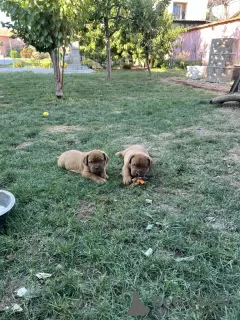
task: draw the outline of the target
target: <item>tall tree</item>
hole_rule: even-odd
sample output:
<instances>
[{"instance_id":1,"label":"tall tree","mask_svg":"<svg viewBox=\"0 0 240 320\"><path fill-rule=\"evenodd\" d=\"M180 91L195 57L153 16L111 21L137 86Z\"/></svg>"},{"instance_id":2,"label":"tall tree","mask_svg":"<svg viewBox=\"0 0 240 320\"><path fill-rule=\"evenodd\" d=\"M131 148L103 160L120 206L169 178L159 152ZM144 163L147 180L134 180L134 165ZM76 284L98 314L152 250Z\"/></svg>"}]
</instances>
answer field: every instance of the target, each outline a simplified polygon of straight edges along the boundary
<instances>
[{"instance_id":1,"label":"tall tree","mask_svg":"<svg viewBox=\"0 0 240 320\"><path fill-rule=\"evenodd\" d=\"M153 41L157 36L159 32L159 28L161 23L161 18L165 11L166 6L169 4L170 0L131 0L131 7L128 9L130 10L129 19L131 33L140 33L142 36L141 42L141 46L144 52L147 65L150 76L151 74L150 65L149 60L152 49Z\"/></svg>"},{"instance_id":2,"label":"tall tree","mask_svg":"<svg viewBox=\"0 0 240 320\"><path fill-rule=\"evenodd\" d=\"M233 1L231 0L209 0L208 3L208 7L209 11L210 21L212 20L212 9L217 6L223 5L224 9L224 19L228 19L228 10L229 4Z\"/></svg>"},{"instance_id":3,"label":"tall tree","mask_svg":"<svg viewBox=\"0 0 240 320\"><path fill-rule=\"evenodd\" d=\"M155 59L159 62L163 62L166 55L172 56L171 55L173 54L173 50L174 42L180 35L186 31L187 30L182 27L173 25L173 15L169 14L168 14L166 10L163 15L160 19L160 23L159 30L157 36L153 39L152 46L152 59Z\"/></svg>"},{"instance_id":4,"label":"tall tree","mask_svg":"<svg viewBox=\"0 0 240 320\"><path fill-rule=\"evenodd\" d=\"M93 0L90 12L90 16L89 21L91 22L95 22L95 24L101 24L104 32L106 43L106 54L107 60L106 64L107 72L107 79L110 79L111 75L111 38L115 32L119 29L121 20L125 16L126 4L126 0Z\"/></svg>"},{"instance_id":5,"label":"tall tree","mask_svg":"<svg viewBox=\"0 0 240 320\"><path fill-rule=\"evenodd\" d=\"M7 28L12 28L17 36L23 39L26 44L34 46L39 52L48 52L50 55L53 63L56 95L60 99L63 95L63 83L64 63L65 47L69 45L74 36L82 25L87 10L88 0L4 0L0 0L0 9L10 17L12 22L4 24ZM60 58L60 48L62 48L62 62Z\"/></svg>"}]
</instances>

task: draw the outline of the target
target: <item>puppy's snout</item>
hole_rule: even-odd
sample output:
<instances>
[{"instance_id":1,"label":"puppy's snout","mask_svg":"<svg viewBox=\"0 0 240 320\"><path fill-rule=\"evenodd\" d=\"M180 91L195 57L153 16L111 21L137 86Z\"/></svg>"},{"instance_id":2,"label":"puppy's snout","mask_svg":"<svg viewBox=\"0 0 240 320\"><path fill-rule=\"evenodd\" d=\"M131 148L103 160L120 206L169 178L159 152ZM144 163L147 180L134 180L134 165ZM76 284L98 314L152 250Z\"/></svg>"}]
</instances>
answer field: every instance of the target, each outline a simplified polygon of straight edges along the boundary
<instances>
[{"instance_id":1,"label":"puppy's snout","mask_svg":"<svg viewBox=\"0 0 240 320\"><path fill-rule=\"evenodd\" d=\"M145 178L144 177L146 173L145 171L137 171L136 174L137 177Z\"/></svg>"},{"instance_id":2,"label":"puppy's snout","mask_svg":"<svg viewBox=\"0 0 240 320\"><path fill-rule=\"evenodd\" d=\"M94 170L99 171L101 170L101 166L99 164L95 164L97 165L94 165Z\"/></svg>"}]
</instances>

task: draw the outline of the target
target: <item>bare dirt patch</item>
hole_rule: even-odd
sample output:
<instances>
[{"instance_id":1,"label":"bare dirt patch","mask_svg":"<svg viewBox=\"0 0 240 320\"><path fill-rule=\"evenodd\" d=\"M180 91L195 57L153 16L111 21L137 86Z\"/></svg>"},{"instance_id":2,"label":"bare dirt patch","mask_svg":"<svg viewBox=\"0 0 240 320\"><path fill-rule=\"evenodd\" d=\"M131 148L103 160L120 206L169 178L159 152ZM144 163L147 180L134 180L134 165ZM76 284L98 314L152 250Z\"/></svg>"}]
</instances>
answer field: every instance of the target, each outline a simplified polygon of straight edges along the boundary
<instances>
[{"instance_id":1,"label":"bare dirt patch","mask_svg":"<svg viewBox=\"0 0 240 320\"><path fill-rule=\"evenodd\" d=\"M179 84L193 87L194 88L198 88L210 91L214 91L219 93L220 94L224 94L229 92L231 86L230 84L220 83L215 83L207 82L207 81L203 79L199 80L185 79L177 77L168 77L170 78L165 78L160 80L160 81L165 82L167 82Z\"/></svg>"},{"instance_id":2,"label":"bare dirt patch","mask_svg":"<svg viewBox=\"0 0 240 320\"><path fill-rule=\"evenodd\" d=\"M82 130L84 129L77 126L67 126L61 125L59 126L53 126L45 128L45 131L53 133L56 132L61 132L78 131Z\"/></svg>"},{"instance_id":3,"label":"bare dirt patch","mask_svg":"<svg viewBox=\"0 0 240 320\"><path fill-rule=\"evenodd\" d=\"M79 205L76 217L77 217L78 220L83 222L88 221L91 217L95 209L95 206L91 203L86 202L88 201L81 201L81 203Z\"/></svg>"},{"instance_id":4,"label":"bare dirt patch","mask_svg":"<svg viewBox=\"0 0 240 320\"><path fill-rule=\"evenodd\" d=\"M225 117L227 121L226 122L226 126L232 125L240 128L240 110L239 106L235 107L228 108L225 104L224 107L224 108L217 109L218 114L222 117L224 116Z\"/></svg>"},{"instance_id":5,"label":"bare dirt patch","mask_svg":"<svg viewBox=\"0 0 240 320\"><path fill-rule=\"evenodd\" d=\"M25 142L21 144L16 147L16 149L23 149L29 146L33 145L33 142Z\"/></svg>"},{"instance_id":6,"label":"bare dirt patch","mask_svg":"<svg viewBox=\"0 0 240 320\"><path fill-rule=\"evenodd\" d=\"M235 132L222 132L218 130L209 130L203 127L199 127L201 126L197 127L193 127L183 128L176 131L178 134L183 133L194 133L200 136L207 137L220 137L235 136L239 134ZM176 139L174 140L175 144L177 141L178 143L184 140L185 142L191 140L191 138L186 139L185 137L181 139Z\"/></svg>"},{"instance_id":7,"label":"bare dirt patch","mask_svg":"<svg viewBox=\"0 0 240 320\"><path fill-rule=\"evenodd\" d=\"M236 149L233 149L229 150L229 152L230 158L236 162L240 162L240 149L234 148Z\"/></svg>"},{"instance_id":8,"label":"bare dirt patch","mask_svg":"<svg viewBox=\"0 0 240 320\"><path fill-rule=\"evenodd\" d=\"M13 304L18 302L14 294L14 291L21 287L21 283L22 281L15 279L17 280L12 280L7 282L4 287L4 294L1 300L0 307L0 311L3 311L5 307L11 307Z\"/></svg>"},{"instance_id":9,"label":"bare dirt patch","mask_svg":"<svg viewBox=\"0 0 240 320\"><path fill-rule=\"evenodd\" d=\"M113 110L112 114L121 114L123 112L120 110L117 109Z\"/></svg>"}]
</instances>

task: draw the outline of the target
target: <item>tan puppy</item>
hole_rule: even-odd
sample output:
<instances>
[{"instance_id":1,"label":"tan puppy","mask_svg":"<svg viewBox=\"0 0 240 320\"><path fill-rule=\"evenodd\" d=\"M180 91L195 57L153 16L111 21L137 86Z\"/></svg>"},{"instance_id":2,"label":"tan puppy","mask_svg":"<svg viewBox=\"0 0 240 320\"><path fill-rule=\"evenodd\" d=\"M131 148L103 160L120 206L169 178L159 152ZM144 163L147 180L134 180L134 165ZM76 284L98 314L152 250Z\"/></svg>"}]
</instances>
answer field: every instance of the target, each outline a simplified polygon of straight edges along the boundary
<instances>
[{"instance_id":1,"label":"tan puppy","mask_svg":"<svg viewBox=\"0 0 240 320\"><path fill-rule=\"evenodd\" d=\"M146 149L141 145L132 145L126 149L115 154L116 156L120 156L124 157L124 164L122 169L123 183L126 184L131 184L133 179L134 178L139 177L143 178L150 169L152 165L152 159L149 155Z\"/></svg>"},{"instance_id":2,"label":"tan puppy","mask_svg":"<svg viewBox=\"0 0 240 320\"><path fill-rule=\"evenodd\" d=\"M98 183L104 183L108 177L106 173L106 166L109 159L108 155L104 152L100 150L93 150L89 152L82 152L75 150L70 150L61 154L57 161L57 165L66 169L73 172L79 173L83 176Z\"/></svg>"}]
</instances>

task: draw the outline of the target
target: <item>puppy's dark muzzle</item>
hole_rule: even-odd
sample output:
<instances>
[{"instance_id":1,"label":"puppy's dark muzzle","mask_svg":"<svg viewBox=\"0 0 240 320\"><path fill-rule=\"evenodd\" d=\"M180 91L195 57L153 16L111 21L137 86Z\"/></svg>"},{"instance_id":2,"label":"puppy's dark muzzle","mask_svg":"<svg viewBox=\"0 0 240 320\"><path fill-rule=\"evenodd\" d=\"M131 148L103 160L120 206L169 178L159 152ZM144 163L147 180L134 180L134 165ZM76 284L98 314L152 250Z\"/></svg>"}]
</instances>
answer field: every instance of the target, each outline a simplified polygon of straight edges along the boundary
<instances>
[{"instance_id":1,"label":"puppy's dark muzzle","mask_svg":"<svg viewBox=\"0 0 240 320\"><path fill-rule=\"evenodd\" d=\"M98 174L99 174L103 171L102 170L101 166L97 166L93 168L93 173Z\"/></svg>"}]
</instances>

